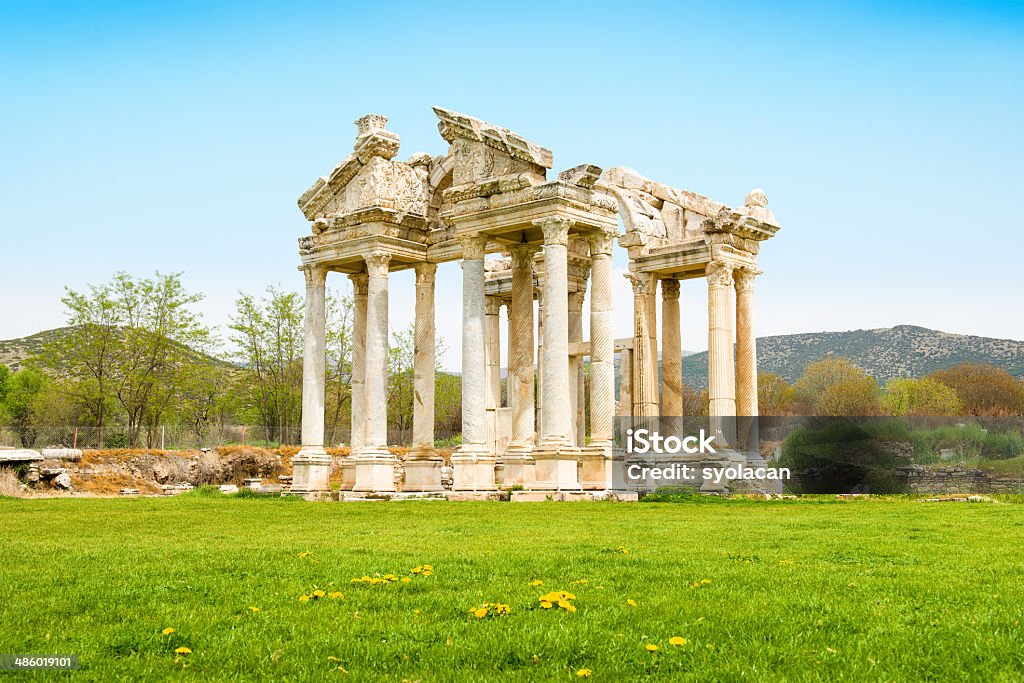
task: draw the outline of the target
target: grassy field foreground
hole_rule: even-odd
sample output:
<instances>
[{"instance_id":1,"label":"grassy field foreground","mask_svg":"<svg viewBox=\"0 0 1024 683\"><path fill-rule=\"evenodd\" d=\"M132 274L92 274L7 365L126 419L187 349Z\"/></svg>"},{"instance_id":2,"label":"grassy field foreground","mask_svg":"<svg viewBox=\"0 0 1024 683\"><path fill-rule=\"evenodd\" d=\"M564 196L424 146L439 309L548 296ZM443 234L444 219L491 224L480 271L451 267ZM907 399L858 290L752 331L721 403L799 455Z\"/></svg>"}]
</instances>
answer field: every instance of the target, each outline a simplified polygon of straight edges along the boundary
<instances>
[{"instance_id":1,"label":"grassy field foreground","mask_svg":"<svg viewBox=\"0 0 1024 683\"><path fill-rule=\"evenodd\" d=\"M72 677L91 680L190 678L202 679L481 680L499 676L536 680L621 680L646 676L708 680L1021 680L1024 676L1024 505L1010 504L917 503L906 499L765 502L713 500L671 504L529 504L424 502L337 504L185 496L171 499L0 500L0 653L78 654L82 668ZM543 609L538 597L552 591L569 592L569 606ZM486 602L508 604L510 614L479 617L469 612ZM396 581L351 583L353 578L389 575Z\"/></svg>"}]
</instances>

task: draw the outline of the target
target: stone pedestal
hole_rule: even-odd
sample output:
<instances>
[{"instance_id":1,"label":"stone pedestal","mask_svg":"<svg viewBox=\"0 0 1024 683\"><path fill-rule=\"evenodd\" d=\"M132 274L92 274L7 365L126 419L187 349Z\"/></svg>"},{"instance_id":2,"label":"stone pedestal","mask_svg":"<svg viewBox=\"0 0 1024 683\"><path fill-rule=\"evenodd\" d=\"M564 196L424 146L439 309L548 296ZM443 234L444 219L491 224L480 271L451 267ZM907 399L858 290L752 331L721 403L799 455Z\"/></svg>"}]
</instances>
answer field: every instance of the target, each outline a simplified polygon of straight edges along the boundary
<instances>
[{"instance_id":1,"label":"stone pedestal","mask_svg":"<svg viewBox=\"0 0 1024 683\"><path fill-rule=\"evenodd\" d=\"M292 459L293 469L293 481L290 492L296 495L306 495L329 490L331 459L323 448L326 363L326 336L325 317L327 268L310 266L304 269L306 284L306 298L304 320L304 338L301 435L302 445L298 454Z\"/></svg>"}]
</instances>

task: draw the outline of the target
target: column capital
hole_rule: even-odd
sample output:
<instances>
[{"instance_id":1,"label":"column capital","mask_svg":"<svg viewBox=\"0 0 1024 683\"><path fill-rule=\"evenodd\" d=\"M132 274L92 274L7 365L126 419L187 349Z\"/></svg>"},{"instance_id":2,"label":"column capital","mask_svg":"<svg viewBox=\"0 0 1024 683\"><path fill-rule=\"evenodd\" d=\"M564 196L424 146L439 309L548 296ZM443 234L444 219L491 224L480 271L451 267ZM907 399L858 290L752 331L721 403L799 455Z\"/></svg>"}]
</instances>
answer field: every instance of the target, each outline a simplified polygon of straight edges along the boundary
<instances>
[{"instance_id":1,"label":"column capital","mask_svg":"<svg viewBox=\"0 0 1024 683\"><path fill-rule=\"evenodd\" d=\"M328 268L324 266L314 265L308 265L303 267L303 271L307 287L314 286L325 286Z\"/></svg>"},{"instance_id":2,"label":"column capital","mask_svg":"<svg viewBox=\"0 0 1024 683\"><path fill-rule=\"evenodd\" d=\"M348 276L353 286L354 296L367 296L368 292L368 274L364 272L362 273L353 273Z\"/></svg>"},{"instance_id":3,"label":"column capital","mask_svg":"<svg viewBox=\"0 0 1024 683\"><path fill-rule=\"evenodd\" d=\"M428 262L415 264L416 284L419 285L433 284L435 281L437 268L437 264Z\"/></svg>"},{"instance_id":4,"label":"column capital","mask_svg":"<svg viewBox=\"0 0 1024 683\"><path fill-rule=\"evenodd\" d=\"M371 277L380 277L387 276L391 257L390 253L382 251L373 251L364 255L364 261L366 262L368 275Z\"/></svg>"},{"instance_id":5,"label":"column capital","mask_svg":"<svg viewBox=\"0 0 1024 683\"><path fill-rule=\"evenodd\" d=\"M533 224L539 226L543 232L545 246L559 245L563 246L567 246L568 238L568 231L572 224L571 220L561 217L553 216L534 220Z\"/></svg>"},{"instance_id":6,"label":"column capital","mask_svg":"<svg viewBox=\"0 0 1024 683\"><path fill-rule=\"evenodd\" d=\"M602 231L589 234L587 238L590 244L591 256L598 255L611 255L614 242L617 234L613 231Z\"/></svg>"},{"instance_id":7,"label":"column capital","mask_svg":"<svg viewBox=\"0 0 1024 683\"><path fill-rule=\"evenodd\" d=\"M465 236L460 239L463 255L463 260L481 260L484 258L487 238L480 236Z\"/></svg>"},{"instance_id":8,"label":"column capital","mask_svg":"<svg viewBox=\"0 0 1024 683\"><path fill-rule=\"evenodd\" d=\"M673 279L663 279L661 282L661 294L663 300L678 300L680 292L680 281Z\"/></svg>"},{"instance_id":9,"label":"column capital","mask_svg":"<svg viewBox=\"0 0 1024 683\"><path fill-rule=\"evenodd\" d=\"M518 244L520 245L508 246L507 251L511 258L513 268L517 268L532 267L534 255L541 249L538 246L530 244Z\"/></svg>"},{"instance_id":10,"label":"column capital","mask_svg":"<svg viewBox=\"0 0 1024 683\"><path fill-rule=\"evenodd\" d=\"M748 267L735 268L733 274L735 281L735 287L737 291L748 291L754 289L754 281L757 276L763 273L760 269Z\"/></svg>"},{"instance_id":11,"label":"column capital","mask_svg":"<svg viewBox=\"0 0 1024 683\"><path fill-rule=\"evenodd\" d=\"M706 268L706 274L709 287L732 287L734 283L733 276L734 267L730 262L719 260L714 260L709 262Z\"/></svg>"},{"instance_id":12,"label":"column capital","mask_svg":"<svg viewBox=\"0 0 1024 683\"><path fill-rule=\"evenodd\" d=\"M495 296L485 296L485 314L496 316L500 314L500 310L502 303L501 299Z\"/></svg>"},{"instance_id":13,"label":"column capital","mask_svg":"<svg viewBox=\"0 0 1024 683\"><path fill-rule=\"evenodd\" d=\"M568 310L573 313L577 314L581 314L582 312L584 300L584 291L568 292Z\"/></svg>"},{"instance_id":14,"label":"column capital","mask_svg":"<svg viewBox=\"0 0 1024 683\"><path fill-rule=\"evenodd\" d=\"M651 294L654 290L656 281L652 274L628 272L623 275L631 284L635 295L645 296Z\"/></svg>"}]
</instances>

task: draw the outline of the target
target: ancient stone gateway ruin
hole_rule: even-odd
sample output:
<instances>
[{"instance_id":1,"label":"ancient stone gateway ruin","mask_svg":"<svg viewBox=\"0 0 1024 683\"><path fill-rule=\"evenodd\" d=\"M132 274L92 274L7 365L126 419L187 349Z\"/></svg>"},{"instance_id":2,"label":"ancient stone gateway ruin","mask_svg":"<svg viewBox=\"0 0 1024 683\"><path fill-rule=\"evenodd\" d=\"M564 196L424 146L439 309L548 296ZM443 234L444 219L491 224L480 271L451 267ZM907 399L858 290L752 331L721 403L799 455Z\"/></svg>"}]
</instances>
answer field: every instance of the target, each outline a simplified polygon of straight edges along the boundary
<instances>
[{"instance_id":1,"label":"ancient stone gateway ruin","mask_svg":"<svg viewBox=\"0 0 1024 683\"><path fill-rule=\"evenodd\" d=\"M462 444L452 456L454 491L486 493L497 490L496 470L505 486L547 495L602 494L623 488L622 463L613 446L613 416L681 415L679 280L707 277L709 300L709 408L717 443L723 448L735 447L735 416L758 414L752 300L758 246L779 229L760 189L748 193L744 206L735 209L693 192L668 187L625 168L602 169L585 163L548 178L553 153L508 130L446 109L434 108L448 152L438 157L420 153L398 162L399 136L386 129L386 117L372 114L360 118L353 152L297 201L312 230L298 242L306 285L305 339L301 452L294 458L293 494L326 492L331 460L324 450L325 336L325 285L328 271L348 274L355 292L352 368L352 455L345 459L343 489L357 494L394 492L397 461L387 445L388 273L411 268L416 272L414 445L405 463L404 492L440 492L442 460L434 450L435 278L437 263L462 261ZM612 317L612 251L616 243L627 250L634 299L632 339L615 340ZM501 407L499 317L502 306L508 313L508 406ZM590 360L590 440L585 440L583 357ZM663 386L658 383L657 282L661 281ZM590 341L582 339L584 296L589 283ZM616 406L614 356L620 352L621 388ZM484 260L497 252L505 258Z\"/></svg>"}]
</instances>

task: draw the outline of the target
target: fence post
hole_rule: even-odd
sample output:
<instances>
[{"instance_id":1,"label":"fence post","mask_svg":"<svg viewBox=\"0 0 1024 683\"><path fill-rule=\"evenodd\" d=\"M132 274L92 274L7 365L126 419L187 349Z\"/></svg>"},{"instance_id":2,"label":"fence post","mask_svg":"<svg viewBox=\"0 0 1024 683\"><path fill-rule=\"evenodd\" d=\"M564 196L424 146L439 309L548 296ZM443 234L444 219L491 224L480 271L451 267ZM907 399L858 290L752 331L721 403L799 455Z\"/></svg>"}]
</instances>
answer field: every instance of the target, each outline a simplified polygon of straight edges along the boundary
<instances>
[{"instance_id":1,"label":"fence post","mask_svg":"<svg viewBox=\"0 0 1024 683\"><path fill-rule=\"evenodd\" d=\"M242 426L242 431L241 440L243 447L245 444L245 435L246 429L245 425Z\"/></svg>"},{"instance_id":2,"label":"fence post","mask_svg":"<svg viewBox=\"0 0 1024 683\"><path fill-rule=\"evenodd\" d=\"M77 449L78 428L76 427L74 431L73 441L73 445L72 447L73 449Z\"/></svg>"},{"instance_id":3,"label":"fence post","mask_svg":"<svg viewBox=\"0 0 1024 683\"><path fill-rule=\"evenodd\" d=\"M165 450L165 426L161 426L161 450Z\"/></svg>"}]
</instances>

